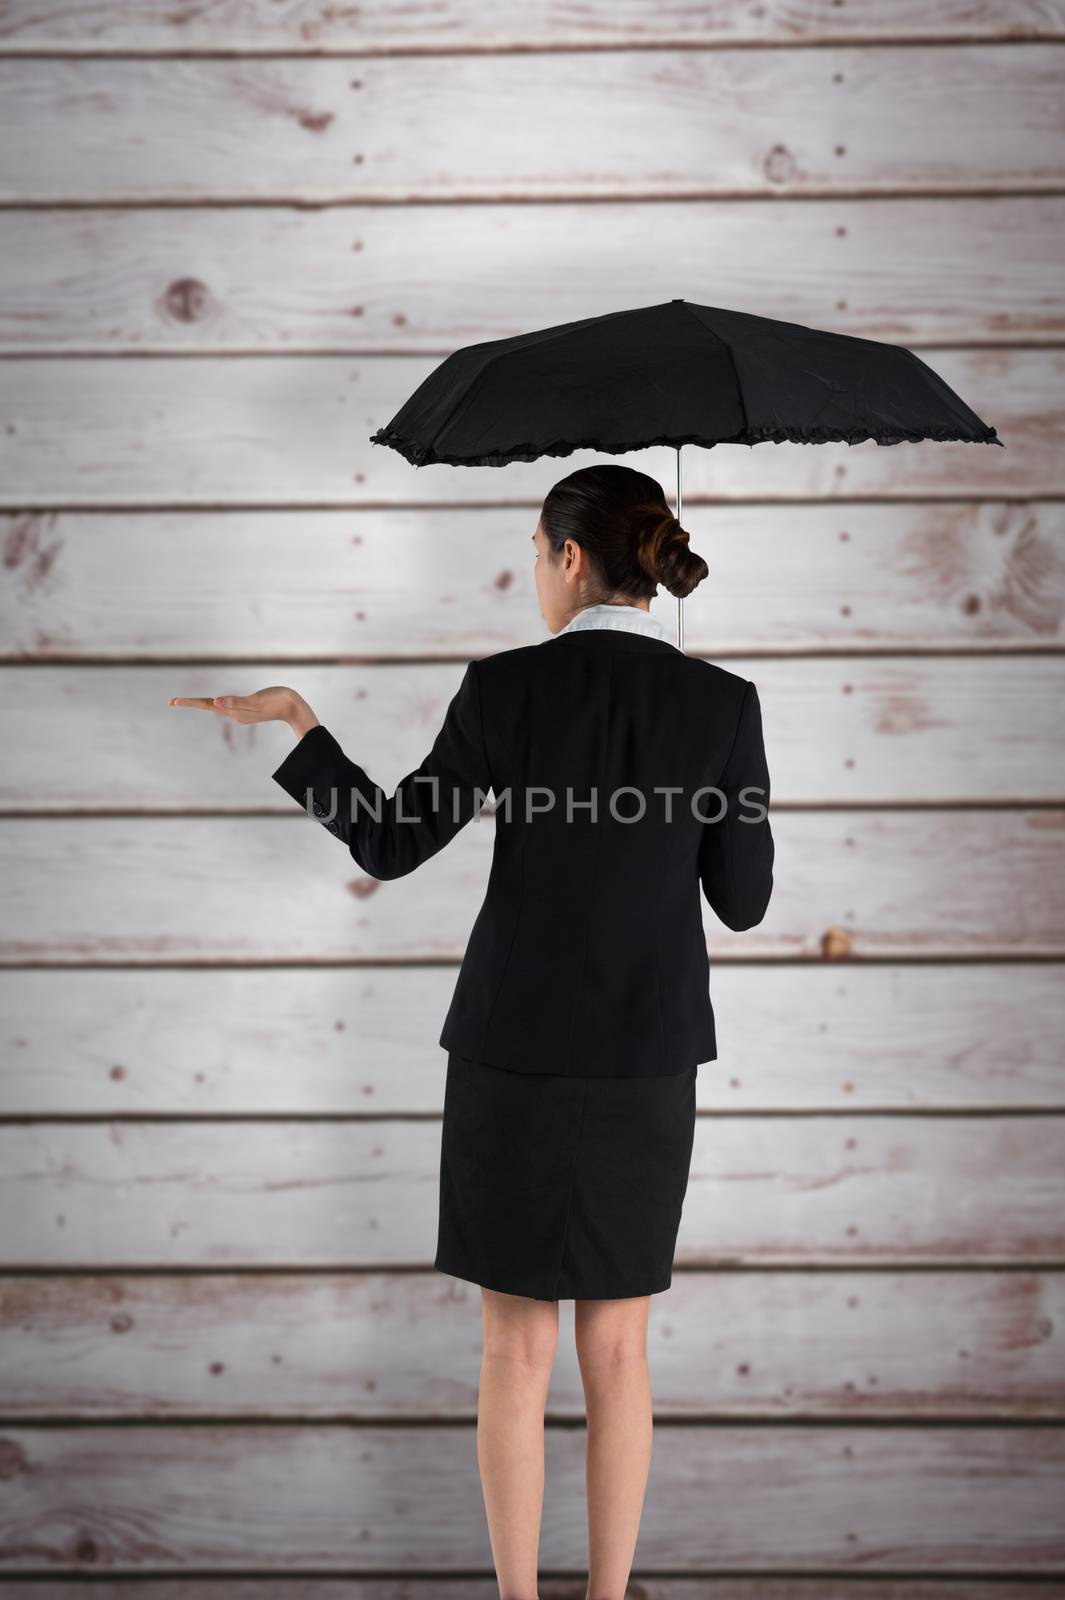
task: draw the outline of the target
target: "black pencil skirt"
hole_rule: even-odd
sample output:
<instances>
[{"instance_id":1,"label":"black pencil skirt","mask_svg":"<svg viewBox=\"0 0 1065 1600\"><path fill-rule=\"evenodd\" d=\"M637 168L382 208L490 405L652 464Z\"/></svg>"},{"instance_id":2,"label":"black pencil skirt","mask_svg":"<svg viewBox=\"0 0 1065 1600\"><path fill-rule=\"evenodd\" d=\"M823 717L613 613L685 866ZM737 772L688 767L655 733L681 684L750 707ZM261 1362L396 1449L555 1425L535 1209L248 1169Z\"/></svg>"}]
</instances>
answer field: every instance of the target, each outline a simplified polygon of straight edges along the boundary
<instances>
[{"instance_id":1,"label":"black pencil skirt","mask_svg":"<svg viewBox=\"0 0 1065 1600\"><path fill-rule=\"evenodd\" d=\"M668 1076L621 1077L530 1074L473 1061L449 1052L441 1134L438 1242L435 1269L495 1290L546 1300L635 1297L668 1289L694 1145L696 1066Z\"/></svg>"}]
</instances>

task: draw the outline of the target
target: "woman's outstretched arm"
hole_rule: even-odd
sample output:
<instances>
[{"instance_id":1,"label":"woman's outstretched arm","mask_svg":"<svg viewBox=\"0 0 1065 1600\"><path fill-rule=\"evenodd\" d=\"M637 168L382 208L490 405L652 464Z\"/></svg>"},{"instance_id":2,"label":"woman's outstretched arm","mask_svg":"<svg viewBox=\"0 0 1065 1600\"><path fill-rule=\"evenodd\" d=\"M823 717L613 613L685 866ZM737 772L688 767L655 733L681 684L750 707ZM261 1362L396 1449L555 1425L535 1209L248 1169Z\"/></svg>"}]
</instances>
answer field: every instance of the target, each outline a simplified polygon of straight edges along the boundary
<instances>
[{"instance_id":1,"label":"woman's outstretched arm","mask_svg":"<svg viewBox=\"0 0 1065 1600\"><path fill-rule=\"evenodd\" d=\"M491 785L482 727L479 683L475 661L471 661L446 711L443 724L431 748L418 767L401 779L391 797L343 749L324 724L314 720L271 776L282 788L345 844L358 865L377 879L395 879L412 871L436 853L480 811ZM289 722L295 732L314 715L297 699Z\"/></svg>"}]
</instances>

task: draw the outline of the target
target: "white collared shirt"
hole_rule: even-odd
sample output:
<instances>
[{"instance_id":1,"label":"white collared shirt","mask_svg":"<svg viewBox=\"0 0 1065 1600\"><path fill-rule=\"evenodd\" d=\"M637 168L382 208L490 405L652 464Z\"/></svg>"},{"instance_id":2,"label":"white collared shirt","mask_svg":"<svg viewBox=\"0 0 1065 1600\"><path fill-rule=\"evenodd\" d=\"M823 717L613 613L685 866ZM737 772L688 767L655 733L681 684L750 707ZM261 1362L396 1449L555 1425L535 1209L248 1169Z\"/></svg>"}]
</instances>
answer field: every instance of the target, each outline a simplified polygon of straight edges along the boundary
<instances>
[{"instance_id":1,"label":"white collared shirt","mask_svg":"<svg viewBox=\"0 0 1065 1600\"><path fill-rule=\"evenodd\" d=\"M587 628L605 628L644 633L671 644L660 622L648 612L637 606L625 604L601 603L582 608L555 636Z\"/></svg>"}]
</instances>

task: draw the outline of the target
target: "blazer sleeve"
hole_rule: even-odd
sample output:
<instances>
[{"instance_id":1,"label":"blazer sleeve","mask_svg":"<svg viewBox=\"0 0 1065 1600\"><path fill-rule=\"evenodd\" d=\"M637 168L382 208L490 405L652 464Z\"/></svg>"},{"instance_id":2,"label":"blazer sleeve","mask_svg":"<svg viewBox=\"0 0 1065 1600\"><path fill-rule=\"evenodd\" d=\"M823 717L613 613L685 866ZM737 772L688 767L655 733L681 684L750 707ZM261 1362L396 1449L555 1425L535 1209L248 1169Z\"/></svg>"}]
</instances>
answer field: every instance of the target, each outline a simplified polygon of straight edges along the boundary
<instances>
[{"instance_id":1,"label":"blazer sleeve","mask_svg":"<svg viewBox=\"0 0 1065 1600\"><path fill-rule=\"evenodd\" d=\"M325 726L317 723L299 740L271 776L285 791L346 845L352 858L369 874L382 880L403 877L439 851L480 809L491 786L483 734L479 685L475 662L470 661L431 749L417 768L401 779L391 798L343 749Z\"/></svg>"},{"instance_id":2,"label":"blazer sleeve","mask_svg":"<svg viewBox=\"0 0 1065 1600\"><path fill-rule=\"evenodd\" d=\"M701 805L711 816L721 812L720 820L704 822L699 854L699 875L705 897L721 921L737 932L758 924L766 913L773 887L774 843L769 819L770 781L764 746L760 703L755 683L747 681L733 744L717 786L722 796L710 795Z\"/></svg>"}]
</instances>

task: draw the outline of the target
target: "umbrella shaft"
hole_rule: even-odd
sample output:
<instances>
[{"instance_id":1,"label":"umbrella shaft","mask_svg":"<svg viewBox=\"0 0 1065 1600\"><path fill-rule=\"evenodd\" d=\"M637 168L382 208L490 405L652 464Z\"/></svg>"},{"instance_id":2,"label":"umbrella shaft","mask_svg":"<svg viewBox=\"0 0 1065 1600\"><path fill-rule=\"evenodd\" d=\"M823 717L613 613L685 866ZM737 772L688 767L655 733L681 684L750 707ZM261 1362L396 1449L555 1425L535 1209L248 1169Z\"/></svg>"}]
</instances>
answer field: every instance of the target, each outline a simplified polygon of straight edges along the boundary
<instances>
[{"instance_id":1,"label":"umbrella shaft","mask_svg":"<svg viewBox=\"0 0 1065 1600\"><path fill-rule=\"evenodd\" d=\"M683 511L682 490L682 467L681 454L682 446L676 446L677 460L677 506L676 515L678 522L682 522ZM683 599L678 597L677 604L678 608L677 625L677 645L683 652Z\"/></svg>"}]
</instances>

